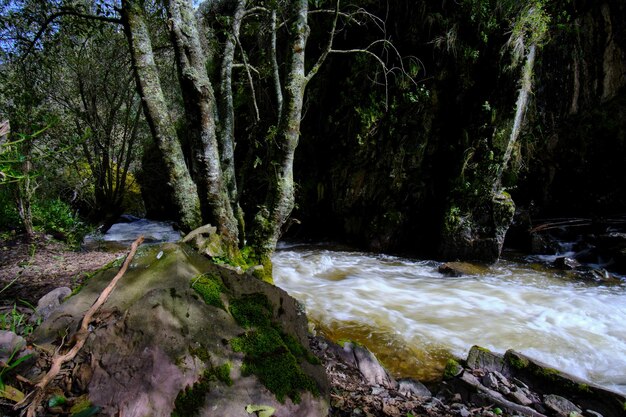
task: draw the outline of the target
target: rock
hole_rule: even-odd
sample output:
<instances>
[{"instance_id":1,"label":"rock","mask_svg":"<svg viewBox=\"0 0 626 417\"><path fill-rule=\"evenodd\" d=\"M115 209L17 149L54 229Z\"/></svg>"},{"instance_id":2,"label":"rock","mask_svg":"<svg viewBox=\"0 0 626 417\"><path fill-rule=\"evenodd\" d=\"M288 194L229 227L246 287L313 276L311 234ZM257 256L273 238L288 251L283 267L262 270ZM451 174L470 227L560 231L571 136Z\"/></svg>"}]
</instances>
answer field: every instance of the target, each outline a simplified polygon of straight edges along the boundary
<instances>
[{"instance_id":1,"label":"rock","mask_svg":"<svg viewBox=\"0 0 626 417\"><path fill-rule=\"evenodd\" d=\"M11 356L18 357L14 354L20 351L26 346L26 342L24 338L11 331L4 330L0 330L0 362L9 363Z\"/></svg>"},{"instance_id":2,"label":"rock","mask_svg":"<svg viewBox=\"0 0 626 417\"><path fill-rule=\"evenodd\" d=\"M623 405L626 401L626 397L622 394L608 390L600 386L554 369L547 365L515 351L510 350L505 353L504 357L514 375L513 381L522 381L536 393L544 395L555 395L574 400L579 407L586 409L592 409L606 417L623 417L624 413Z\"/></svg>"},{"instance_id":3,"label":"rock","mask_svg":"<svg viewBox=\"0 0 626 417\"><path fill-rule=\"evenodd\" d=\"M582 414L582 410L570 401L567 399L557 395L550 394L544 396L543 401L546 407L556 413L560 416L567 417L572 413Z\"/></svg>"},{"instance_id":4,"label":"rock","mask_svg":"<svg viewBox=\"0 0 626 417\"><path fill-rule=\"evenodd\" d=\"M584 411L583 414L586 417L603 417L603 415L593 410L588 409Z\"/></svg>"},{"instance_id":5,"label":"rock","mask_svg":"<svg viewBox=\"0 0 626 417\"><path fill-rule=\"evenodd\" d=\"M508 395L508 397L512 400L517 403L525 406L529 406L533 404L533 401L530 399L528 397L521 389L517 389L519 390L511 391Z\"/></svg>"},{"instance_id":6,"label":"rock","mask_svg":"<svg viewBox=\"0 0 626 417\"><path fill-rule=\"evenodd\" d=\"M486 373L481 380L482 384L486 387L491 389L498 390L499 386L498 380L497 379L493 373Z\"/></svg>"},{"instance_id":7,"label":"rock","mask_svg":"<svg viewBox=\"0 0 626 417\"><path fill-rule=\"evenodd\" d=\"M406 397L410 395L420 398L424 399L433 397L429 389L420 382L412 379L398 379L398 391Z\"/></svg>"},{"instance_id":8,"label":"rock","mask_svg":"<svg viewBox=\"0 0 626 417\"><path fill-rule=\"evenodd\" d=\"M512 221L515 211L515 204L507 193L502 192L489 199L485 199L473 209L462 212L456 212L457 207L453 206L449 208L440 238L439 257L447 259L475 260L492 263L497 261L501 253L506 233Z\"/></svg>"},{"instance_id":9,"label":"rock","mask_svg":"<svg viewBox=\"0 0 626 417\"><path fill-rule=\"evenodd\" d=\"M448 262L439 266L438 271L439 272L446 276L452 277L456 277L476 275L480 275L484 274L488 272L488 268L484 266L465 262Z\"/></svg>"},{"instance_id":10,"label":"rock","mask_svg":"<svg viewBox=\"0 0 626 417\"><path fill-rule=\"evenodd\" d=\"M462 417L469 417L471 414L466 405L458 403L454 403L450 405L450 408L455 411L457 412L455 413Z\"/></svg>"},{"instance_id":11,"label":"rock","mask_svg":"<svg viewBox=\"0 0 626 417\"><path fill-rule=\"evenodd\" d=\"M388 388L396 388L397 383L388 373L380 363L372 352L361 346L353 346L354 356L359 370L370 385L379 385Z\"/></svg>"},{"instance_id":12,"label":"rock","mask_svg":"<svg viewBox=\"0 0 626 417\"><path fill-rule=\"evenodd\" d=\"M349 366L357 369L363 376L367 384L371 386L381 386L386 388L395 389L398 384L395 380L380 363L373 353L363 346L350 342L345 342L343 346L331 345L328 348L333 350L333 353Z\"/></svg>"},{"instance_id":13,"label":"rock","mask_svg":"<svg viewBox=\"0 0 626 417\"><path fill-rule=\"evenodd\" d=\"M103 416L138 416L170 417L176 404L178 415L196 415L200 417L245 415L245 407L250 404L266 405L275 408L274 417L302 416L319 417L328 415L328 384L323 367L307 360L310 356L306 316L297 302L284 291L267 283L220 268L185 245L171 243L141 248L129 269L109 297L81 352L83 361L75 371L82 384L88 384L89 399L93 405L101 407ZM90 279L80 292L61 305L33 334L34 343L44 348L53 349L59 332L65 329L76 329L84 314L117 271L109 268ZM273 379L268 371L272 366L281 367L280 377ZM244 361L255 369L252 375L242 372ZM192 283L203 283L197 291L191 288ZM193 402L198 406L192 410L187 409ZM320 392L315 397L308 389ZM157 259L156 254L162 251L163 255ZM260 339L265 343L254 343Z\"/></svg>"},{"instance_id":14,"label":"rock","mask_svg":"<svg viewBox=\"0 0 626 417\"><path fill-rule=\"evenodd\" d=\"M506 375L510 375L510 371L503 355L492 352L489 350L475 345L470 350L466 361L469 368L477 370L479 369L488 372L497 372L504 377Z\"/></svg>"},{"instance_id":15,"label":"rock","mask_svg":"<svg viewBox=\"0 0 626 417\"><path fill-rule=\"evenodd\" d=\"M559 269L566 270L573 270L581 266L581 264L576 260L572 258L566 257L559 257L554 260L553 265L555 267Z\"/></svg>"},{"instance_id":16,"label":"rock","mask_svg":"<svg viewBox=\"0 0 626 417\"><path fill-rule=\"evenodd\" d=\"M31 317L31 321L34 321L38 319L45 320L51 315L72 292L71 288L65 287L62 287L55 289L45 295L39 300L36 308L36 312L35 316Z\"/></svg>"}]
</instances>

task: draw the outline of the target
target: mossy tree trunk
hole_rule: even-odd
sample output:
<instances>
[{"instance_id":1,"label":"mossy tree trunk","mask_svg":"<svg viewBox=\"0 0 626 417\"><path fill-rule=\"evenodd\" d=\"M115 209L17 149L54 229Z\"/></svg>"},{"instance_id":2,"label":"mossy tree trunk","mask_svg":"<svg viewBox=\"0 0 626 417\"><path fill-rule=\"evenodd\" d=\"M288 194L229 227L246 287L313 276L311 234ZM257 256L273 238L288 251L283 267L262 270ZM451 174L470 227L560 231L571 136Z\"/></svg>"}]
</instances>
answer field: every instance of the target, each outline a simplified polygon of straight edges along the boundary
<instances>
[{"instance_id":1,"label":"mossy tree trunk","mask_svg":"<svg viewBox=\"0 0 626 417\"><path fill-rule=\"evenodd\" d=\"M223 241L230 253L238 247L238 223L235 217L223 171L218 142L215 116L217 111L213 89L206 70L207 59L201 45L196 19L191 3L186 0L169 0L166 5L169 19L169 28L175 52L181 89L185 106L186 122L192 148L192 173L199 190L203 206L203 217L210 222L215 224ZM230 157L232 161L232 149L233 133L229 132L226 142L232 143L223 149L230 149ZM228 178L229 182L234 182L234 168L227 165L228 171L233 176ZM230 102L232 108L232 91ZM235 187L232 191L237 192Z\"/></svg>"},{"instance_id":2,"label":"mossy tree trunk","mask_svg":"<svg viewBox=\"0 0 626 417\"><path fill-rule=\"evenodd\" d=\"M286 63L286 75L282 110L275 138L275 146L273 150L273 162L271 166L269 190L265 204L255 217L254 231L251 237L252 244L263 257L269 255L275 248L283 227L292 211L295 203L295 192L293 172L294 155L300 136L300 127L305 89L309 79L306 75L305 68L305 50L309 32L309 27L307 22L308 6L307 0L294 0L289 3L288 18L291 26L289 31L290 35Z\"/></svg>"},{"instance_id":3,"label":"mossy tree trunk","mask_svg":"<svg viewBox=\"0 0 626 417\"><path fill-rule=\"evenodd\" d=\"M182 149L177 137L174 125L170 117L161 86L158 70L155 61L149 33L143 14L142 2L135 0L122 0L122 20L130 50L137 88L141 97L145 116L158 149L164 163L164 170L167 181L174 193L172 199L177 212L175 216L184 230L191 230L201 225L200 201L197 189L190 175L184 160Z\"/></svg>"},{"instance_id":4,"label":"mossy tree trunk","mask_svg":"<svg viewBox=\"0 0 626 417\"><path fill-rule=\"evenodd\" d=\"M219 99L220 131L220 141L219 141L224 182L228 191L231 206L238 223L240 241L245 241L244 215L240 205L235 166L235 114L232 83L232 75L236 49L239 42L239 36L242 22L245 12L245 0L237 0L229 33L226 34L226 38L220 71L220 95Z\"/></svg>"}]
</instances>

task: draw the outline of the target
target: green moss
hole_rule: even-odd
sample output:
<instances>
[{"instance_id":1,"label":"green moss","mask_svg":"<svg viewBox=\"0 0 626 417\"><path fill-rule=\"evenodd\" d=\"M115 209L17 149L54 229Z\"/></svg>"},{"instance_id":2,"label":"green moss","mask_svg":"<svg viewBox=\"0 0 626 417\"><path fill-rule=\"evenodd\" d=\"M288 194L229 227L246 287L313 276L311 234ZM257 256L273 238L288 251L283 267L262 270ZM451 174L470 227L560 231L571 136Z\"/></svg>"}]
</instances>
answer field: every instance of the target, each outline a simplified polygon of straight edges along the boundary
<instances>
[{"instance_id":1,"label":"green moss","mask_svg":"<svg viewBox=\"0 0 626 417\"><path fill-rule=\"evenodd\" d=\"M588 384L583 383L579 383L577 387L579 391L579 392L586 393L590 393L592 392Z\"/></svg>"},{"instance_id":2,"label":"green moss","mask_svg":"<svg viewBox=\"0 0 626 417\"><path fill-rule=\"evenodd\" d=\"M246 355L244 361L246 373L254 373L260 380L276 397L280 402L284 402L287 395L296 403L300 401L300 392L306 390L318 395L318 390L314 381L302 371L297 358L291 351L277 330L271 327L265 327L255 330L251 330L242 336L232 340L231 345L235 351L242 352Z\"/></svg>"},{"instance_id":3,"label":"green moss","mask_svg":"<svg viewBox=\"0 0 626 417\"><path fill-rule=\"evenodd\" d=\"M189 352L191 355L196 357L206 364L210 363L210 355L207 349L201 346L197 348L191 347L189 348Z\"/></svg>"},{"instance_id":4,"label":"green moss","mask_svg":"<svg viewBox=\"0 0 626 417\"><path fill-rule=\"evenodd\" d=\"M246 333L229 341L233 350L245 354L242 370L243 374L255 374L259 379L282 403L288 395L294 402L299 402L301 391L309 391L316 395L320 394L315 381L303 372L300 366L300 360L306 360L314 364L316 360L294 337L284 333L280 327L272 324L272 313L273 309L267 298L262 294L250 294L236 300L231 301L230 311L238 324L247 329Z\"/></svg>"},{"instance_id":5,"label":"green moss","mask_svg":"<svg viewBox=\"0 0 626 417\"><path fill-rule=\"evenodd\" d=\"M244 328L249 328L253 326L264 327L270 326L271 322L272 314L273 309L266 296L259 293L244 295L243 297L231 301L230 306L230 312L238 324Z\"/></svg>"},{"instance_id":6,"label":"green moss","mask_svg":"<svg viewBox=\"0 0 626 417\"><path fill-rule=\"evenodd\" d=\"M273 268L270 256L261 254L251 246L246 246L241 251L241 265L245 270L259 265L263 267L254 269L252 274L255 278L268 283L273 284L272 268Z\"/></svg>"},{"instance_id":7,"label":"green moss","mask_svg":"<svg viewBox=\"0 0 626 417\"><path fill-rule=\"evenodd\" d=\"M560 376L560 371L556 370L557 369L549 368L537 367L534 371L535 374L550 380L554 380L557 376Z\"/></svg>"},{"instance_id":8,"label":"green moss","mask_svg":"<svg viewBox=\"0 0 626 417\"><path fill-rule=\"evenodd\" d=\"M217 367L212 368L212 374L217 380L222 382L228 386L232 386L233 382L230 376L231 367L230 363L227 362L222 365Z\"/></svg>"},{"instance_id":9,"label":"green moss","mask_svg":"<svg viewBox=\"0 0 626 417\"><path fill-rule=\"evenodd\" d=\"M202 297L206 304L223 309L226 309L221 298L221 294L226 291L226 290L221 280L217 275L209 274L201 274L194 278L191 287Z\"/></svg>"},{"instance_id":10,"label":"green moss","mask_svg":"<svg viewBox=\"0 0 626 417\"><path fill-rule=\"evenodd\" d=\"M462 367L456 360L452 359L448 359L445 366L443 375L444 379L450 379L456 377L459 373L460 368L462 368Z\"/></svg>"},{"instance_id":11,"label":"green moss","mask_svg":"<svg viewBox=\"0 0 626 417\"><path fill-rule=\"evenodd\" d=\"M507 357L507 358L510 365L519 370L525 369L529 364L529 361L524 358L518 357L520 356L511 355Z\"/></svg>"},{"instance_id":12,"label":"green moss","mask_svg":"<svg viewBox=\"0 0 626 417\"><path fill-rule=\"evenodd\" d=\"M180 391L175 401L175 407L170 417L188 417L196 415L199 409L204 405L206 392L207 393L210 388L209 384L211 379L210 370L207 370L193 386L184 388L186 389Z\"/></svg>"},{"instance_id":13,"label":"green moss","mask_svg":"<svg viewBox=\"0 0 626 417\"><path fill-rule=\"evenodd\" d=\"M175 417L188 417L196 415L199 409L204 405L206 393L210 391L210 383L217 380L222 382L231 387L233 382L230 377L231 363L226 363L220 366L211 367L206 370L195 384L180 391L175 401L175 408L170 416ZM199 358L206 357L208 358L208 354L205 349L200 349L204 354L200 352L202 357L198 356Z\"/></svg>"}]
</instances>

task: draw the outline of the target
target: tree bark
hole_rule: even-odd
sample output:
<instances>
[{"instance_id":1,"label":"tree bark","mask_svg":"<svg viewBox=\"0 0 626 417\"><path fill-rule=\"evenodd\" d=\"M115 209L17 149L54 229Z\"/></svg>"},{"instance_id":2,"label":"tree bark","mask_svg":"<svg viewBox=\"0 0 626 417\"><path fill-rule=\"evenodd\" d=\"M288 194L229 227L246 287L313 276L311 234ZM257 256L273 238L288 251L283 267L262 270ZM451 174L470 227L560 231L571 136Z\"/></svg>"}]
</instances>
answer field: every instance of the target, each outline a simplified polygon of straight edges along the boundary
<instances>
[{"instance_id":1,"label":"tree bark","mask_svg":"<svg viewBox=\"0 0 626 417\"><path fill-rule=\"evenodd\" d=\"M239 204L239 199L235 169L234 153L236 144L234 131L235 125L235 120L232 85L232 73L234 58L242 21L245 13L245 0L237 0L235 10L233 14L231 28L225 43L220 73L220 104L219 108L220 120L220 144L221 162L224 178L232 209L237 219L240 239L245 239L243 212Z\"/></svg>"},{"instance_id":2,"label":"tree bark","mask_svg":"<svg viewBox=\"0 0 626 417\"><path fill-rule=\"evenodd\" d=\"M283 107L275 140L276 144L274 159L275 165L271 165L271 169L276 170L271 173L270 184L266 206L255 216L255 232L253 237L255 249L263 256L268 256L275 248L282 231L282 227L292 212L295 201L295 191L293 175L294 154L299 140L304 94L307 82L305 67L305 50L309 32L307 20L308 6L307 0L292 0L289 5L288 15L291 22L289 44L287 56L287 75L286 75Z\"/></svg>"},{"instance_id":3,"label":"tree bark","mask_svg":"<svg viewBox=\"0 0 626 417\"><path fill-rule=\"evenodd\" d=\"M184 161L184 156L166 105L154 57L148 30L144 19L140 1L134 0L122 0L122 19L126 35L128 40L137 87L141 97L145 116L158 149L163 159L167 180L174 193L173 202L178 212L177 216L181 226L185 230L192 230L201 225L200 204L197 187L192 180Z\"/></svg>"},{"instance_id":4,"label":"tree bark","mask_svg":"<svg viewBox=\"0 0 626 417\"><path fill-rule=\"evenodd\" d=\"M238 248L238 227L231 205L226 185L224 181L217 140L215 118L216 102L212 87L206 71L206 58L201 45L195 15L189 0L168 0L167 5L170 32L175 52L181 88L184 100L186 118L193 150L192 173L198 186L205 219L214 222L223 241L229 249Z\"/></svg>"}]
</instances>

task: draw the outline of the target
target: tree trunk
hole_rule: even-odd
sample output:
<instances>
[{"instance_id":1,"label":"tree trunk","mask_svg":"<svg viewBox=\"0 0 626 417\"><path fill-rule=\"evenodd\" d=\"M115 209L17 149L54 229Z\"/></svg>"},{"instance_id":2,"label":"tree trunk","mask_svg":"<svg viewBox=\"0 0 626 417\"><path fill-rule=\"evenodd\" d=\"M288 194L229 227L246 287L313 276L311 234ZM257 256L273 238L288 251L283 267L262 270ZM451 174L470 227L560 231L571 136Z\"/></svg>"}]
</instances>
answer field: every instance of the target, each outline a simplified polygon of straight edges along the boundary
<instances>
[{"instance_id":1,"label":"tree trunk","mask_svg":"<svg viewBox=\"0 0 626 417\"><path fill-rule=\"evenodd\" d=\"M236 249L238 245L238 225L232 209L222 170L216 134L215 112L216 104L212 86L206 71L206 58L201 46L196 20L191 3L187 0L168 0L167 5L169 20L169 27L175 51L188 128L193 149L192 172L198 187L205 217L215 224L222 239L228 248Z\"/></svg>"},{"instance_id":2,"label":"tree trunk","mask_svg":"<svg viewBox=\"0 0 626 417\"><path fill-rule=\"evenodd\" d=\"M293 171L294 153L299 141L304 94L307 82L305 67L305 49L309 31L307 20L308 7L307 0L292 0L288 11L291 23L289 44L287 58L287 73L286 77L283 107L276 137L276 145L272 169L276 169L271 174L269 190L266 205L255 217L255 229L253 239L253 244L261 256L268 256L275 248L282 231L282 227L287 220L294 206L295 194Z\"/></svg>"},{"instance_id":3,"label":"tree trunk","mask_svg":"<svg viewBox=\"0 0 626 417\"><path fill-rule=\"evenodd\" d=\"M135 75L137 87L141 97L145 116L158 149L164 162L164 168L167 181L173 192L173 203L177 211L177 219L184 230L191 230L201 225L200 202L197 189L185 165L183 153L167 108L160 82L158 71L154 59L153 52L148 30L144 19L140 1L134 0L122 0L122 18L131 53L133 68Z\"/></svg>"},{"instance_id":4,"label":"tree trunk","mask_svg":"<svg viewBox=\"0 0 626 417\"><path fill-rule=\"evenodd\" d=\"M228 191L231 207L237 219L239 228L239 236L241 240L245 239L243 212L239 204L239 199L235 169L234 153L235 147L235 138L234 134L235 124L232 84L232 72L235 52L238 41L241 25L245 11L245 0L237 0L230 31L227 35L223 55L220 73L220 104L219 109L221 130L220 131L220 144L221 162L225 183Z\"/></svg>"},{"instance_id":5,"label":"tree trunk","mask_svg":"<svg viewBox=\"0 0 626 417\"><path fill-rule=\"evenodd\" d=\"M516 105L516 110L513 127L501 162L499 165L494 184L494 194L498 194L501 190L501 186L502 176L507 166L520 134L523 121L528 105L529 98L532 92L532 82L537 45L531 44L528 50L524 66L522 70L522 77L521 84Z\"/></svg>"},{"instance_id":6,"label":"tree trunk","mask_svg":"<svg viewBox=\"0 0 626 417\"><path fill-rule=\"evenodd\" d=\"M27 240L30 241L35 237L35 233L33 223L31 205L34 189L31 182L32 158L32 139L29 139L25 142L23 154L25 158L21 168L21 174L23 175L23 179L19 181L16 187L16 202L19 216L23 224Z\"/></svg>"}]
</instances>

